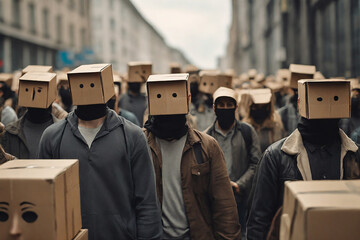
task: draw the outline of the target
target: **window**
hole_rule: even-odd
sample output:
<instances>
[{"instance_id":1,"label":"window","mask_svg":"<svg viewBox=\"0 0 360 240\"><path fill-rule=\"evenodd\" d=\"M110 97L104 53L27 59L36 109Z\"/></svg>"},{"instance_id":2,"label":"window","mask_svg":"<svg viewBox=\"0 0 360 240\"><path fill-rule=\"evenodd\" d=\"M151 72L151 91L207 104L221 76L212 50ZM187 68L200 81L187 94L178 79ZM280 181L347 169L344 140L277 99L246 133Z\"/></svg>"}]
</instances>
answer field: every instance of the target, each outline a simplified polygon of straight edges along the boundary
<instances>
[{"instance_id":1,"label":"window","mask_svg":"<svg viewBox=\"0 0 360 240\"><path fill-rule=\"evenodd\" d=\"M112 31L115 31L115 21L112 17L110 20L110 27Z\"/></svg>"},{"instance_id":2,"label":"window","mask_svg":"<svg viewBox=\"0 0 360 240\"><path fill-rule=\"evenodd\" d=\"M86 8L86 1L84 0L80 0L80 9L79 7L81 16L85 16Z\"/></svg>"},{"instance_id":3,"label":"window","mask_svg":"<svg viewBox=\"0 0 360 240\"><path fill-rule=\"evenodd\" d=\"M3 20L3 0L0 0L0 22L4 21Z\"/></svg>"},{"instance_id":4,"label":"window","mask_svg":"<svg viewBox=\"0 0 360 240\"><path fill-rule=\"evenodd\" d=\"M49 13L48 9L44 8L42 13L43 17L43 34L45 38L49 38L49 26L48 22L50 20L48 19Z\"/></svg>"},{"instance_id":5,"label":"window","mask_svg":"<svg viewBox=\"0 0 360 240\"><path fill-rule=\"evenodd\" d=\"M87 46L86 30L87 29L83 28L81 30L81 47L83 48Z\"/></svg>"},{"instance_id":6,"label":"window","mask_svg":"<svg viewBox=\"0 0 360 240\"><path fill-rule=\"evenodd\" d=\"M70 46L73 47L75 46L75 35L74 37L75 32L74 29L74 25L72 24L70 24L69 28L69 32Z\"/></svg>"},{"instance_id":7,"label":"window","mask_svg":"<svg viewBox=\"0 0 360 240\"><path fill-rule=\"evenodd\" d=\"M36 33L36 29L35 14L35 7L33 3L29 3L28 7L29 15L29 28L30 32L34 34Z\"/></svg>"},{"instance_id":8,"label":"window","mask_svg":"<svg viewBox=\"0 0 360 240\"><path fill-rule=\"evenodd\" d=\"M55 38L57 38L57 42L60 43L62 42L62 18L59 14L59 16L57 16L56 21L57 37Z\"/></svg>"},{"instance_id":9,"label":"window","mask_svg":"<svg viewBox=\"0 0 360 240\"><path fill-rule=\"evenodd\" d=\"M20 8L21 10L20 5L20 0L15 0L11 1L12 3L12 10L13 22L13 26L17 28L20 28L21 26L21 15Z\"/></svg>"},{"instance_id":10,"label":"window","mask_svg":"<svg viewBox=\"0 0 360 240\"><path fill-rule=\"evenodd\" d=\"M74 10L75 8L75 4L74 0L68 0L68 6L69 10Z\"/></svg>"}]
</instances>

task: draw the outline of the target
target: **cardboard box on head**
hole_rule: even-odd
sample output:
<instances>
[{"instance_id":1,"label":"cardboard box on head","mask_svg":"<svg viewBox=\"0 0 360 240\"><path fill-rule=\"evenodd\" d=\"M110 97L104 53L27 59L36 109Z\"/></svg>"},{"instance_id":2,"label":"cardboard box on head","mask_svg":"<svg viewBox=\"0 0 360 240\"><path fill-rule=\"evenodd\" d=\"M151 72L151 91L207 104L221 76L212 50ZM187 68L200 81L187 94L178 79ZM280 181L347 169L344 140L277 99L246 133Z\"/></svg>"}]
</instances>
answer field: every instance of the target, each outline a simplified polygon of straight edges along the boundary
<instances>
[{"instance_id":1,"label":"cardboard box on head","mask_svg":"<svg viewBox=\"0 0 360 240\"><path fill-rule=\"evenodd\" d=\"M38 72L29 72L22 76L19 80L19 100L18 104L19 106L35 108L41 108L45 109L49 107L56 98L57 93L56 80L56 73Z\"/></svg>"},{"instance_id":2,"label":"cardboard box on head","mask_svg":"<svg viewBox=\"0 0 360 240\"><path fill-rule=\"evenodd\" d=\"M152 63L150 62L129 62L128 65L128 77L127 82L132 83L132 82L145 83L150 75L152 74Z\"/></svg>"},{"instance_id":3,"label":"cardboard box on head","mask_svg":"<svg viewBox=\"0 0 360 240\"><path fill-rule=\"evenodd\" d=\"M325 119L350 118L351 111L350 108L350 81L346 80L335 79L321 80L312 80L302 80L298 81L298 97L299 95L298 106L300 115L308 119Z\"/></svg>"},{"instance_id":4,"label":"cardboard box on head","mask_svg":"<svg viewBox=\"0 0 360 240\"><path fill-rule=\"evenodd\" d=\"M254 104L267 104L271 102L272 94L271 90L268 88L265 88L261 89L253 89L249 90L249 93Z\"/></svg>"},{"instance_id":5,"label":"cardboard box on head","mask_svg":"<svg viewBox=\"0 0 360 240\"><path fill-rule=\"evenodd\" d=\"M170 66L170 73L173 74L177 73L181 73L181 65L178 63L171 63Z\"/></svg>"},{"instance_id":6,"label":"cardboard box on head","mask_svg":"<svg viewBox=\"0 0 360 240\"><path fill-rule=\"evenodd\" d=\"M68 81L67 73L63 72L57 72L57 85L60 86L67 86L67 87L69 86Z\"/></svg>"},{"instance_id":7,"label":"cardboard box on head","mask_svg":"<svg viewBox=\"0 0 360 240\"><path fill-rule=\"evenodd\" d=\"M226 87L231 88L232 84L232 76L224 74L221 74L217 71L201 71L200 74L200 80L199 91L204 93L211 94L211 95L220 87Z\"/></svg>"},{"instance_id":8,"label":"cardboard box on head","mask_svg":"<svg viewBox=\"0 0 360 240\"><path fill-rule=\"evenodd\" d=\"M248 79L251 80L255 80L257 74L257 70L255 69L249 69L247 75L248 73Z\"/></svg>"},{"instance_id":9,"label":"cardboard box on head","mask_svg":"<svg viewBox=\"0 0 360 240\"><path fill-rule=\"evenodd\" d=\"M294 64L290 64L289 71L290 69L290 88L295 89L299 88L298 87L298 83L297 85L298 80L303 79L313 79L314 75L316 71L316 67L311 65L304 65Z\"/></svg>"},{"instance_id":10,"label":"cardboard box on head","mask_svg":"<svg viewBox=\"0 0 360 240\"><path fill-rule=\"evenodd\" d=\"M328 240L336 240L340 239L353 240L359 239L360 233L359 223L360 221L360 180L344 181L337 181L327 180L325 181L289 181L285 183L284 197L284 201L281 219L280 230L280 240L317 240L321 239Z\"/></svg>"},{"instance_id":11,"label":"cardboard box on head","mask_svg":"<svg viewBox=\"0 0 360 240\"><path fill-rule=\"evenodd\" d=\"M68 77L72 96L73 101L73 105L84 105L101 104L105 104L108 100L114 96L114 86L112 68L112 64L91 64L89 65L84 65L80 66L72 71L68 73Z\"/></svg>"},{"instance_id":12,"label":"cardboard box on head","mask_svg":"<svg viewBox=\"0 0 360 240\"><path fill-rule=\"evenodd\" d=\"M188 81L189 74L162 74L158 75L150 75L150 76L147 82L148 101L149 115L164 115L187 114L189 111L189 97L190 93Z\"/></svg>"},{"instance_id":13,"label":"cardboard box on head","mask_svg":"<svg viewBox=\"0 0 360 240\"><path fill-rule=\"evenodd\" d=\"M82 227L81 219L79 177L79 167L78 160L15 160L7 162L0 166L0 239L5 240L16 239L10 233L10 229L14 229L12 234L20 234L21 239L28 240L56 240L73 239Z\"/></svg>"},{"instance_id":14,"label":"cardboard box on head","mask_svg":"<svg viewBox=\"0 0 360 240\"><path fill-rule=\"evenodd\" d=\"M52 73L53 71L53 70L52 66L36 65L28 65L27 67L22 70L22 75L23 75L30 72L47 72Z\"/></svg>"},{"instance_id":15,"label":"cardboard box on head","mask_svg":"<svg viewBox=\"0 0 360 240\"><path fill-rule=\"evenodd\" d=\"M73 240L88 240L88 230L86 229L81 229L79 233L77 234Z\"/></svg>"}]
</instances>

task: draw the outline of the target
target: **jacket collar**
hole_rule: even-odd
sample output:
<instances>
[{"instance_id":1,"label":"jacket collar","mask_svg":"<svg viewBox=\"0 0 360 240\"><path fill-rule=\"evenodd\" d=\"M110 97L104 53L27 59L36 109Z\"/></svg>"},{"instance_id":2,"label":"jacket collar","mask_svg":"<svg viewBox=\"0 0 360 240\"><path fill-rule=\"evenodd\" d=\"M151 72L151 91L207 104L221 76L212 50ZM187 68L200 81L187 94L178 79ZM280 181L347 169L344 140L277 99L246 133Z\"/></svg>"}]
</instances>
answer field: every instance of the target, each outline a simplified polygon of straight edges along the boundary
<instances>
[{"instance_id":1,"label":"jacket collar","mask_svg":"<svg viewBox=\"0 0 360 240\"><path fill-rule=\"evenodd\" d=\"M281 148L282 151L290 155L296 155L300 153L300 149L303 147L303 143L302 138L300 133L297 128L285 141ZM343 130L339 129L339 133L341 141L342 149L343 150L347 152L348 151L355 152L358 150L358 146L345 134Z\"/></svg>"}]
</instances>

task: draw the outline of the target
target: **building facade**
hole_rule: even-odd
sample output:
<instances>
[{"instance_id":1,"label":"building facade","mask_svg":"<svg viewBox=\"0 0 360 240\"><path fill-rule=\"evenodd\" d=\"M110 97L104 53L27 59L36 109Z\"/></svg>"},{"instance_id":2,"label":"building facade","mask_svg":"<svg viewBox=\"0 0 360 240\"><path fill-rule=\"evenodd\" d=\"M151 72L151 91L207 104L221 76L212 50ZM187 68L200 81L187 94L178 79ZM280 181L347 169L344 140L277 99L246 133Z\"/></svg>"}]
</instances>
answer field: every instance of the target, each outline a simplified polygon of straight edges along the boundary
<instances>
[{"instance_id":1,"label":"building facade","mask_svg":"<svg viewBox=\"0 0 360 240\"><path fill-rule=\"evenodd\" d=\"M232 0L233 14L226 53L221 62L221 67L232 68L239 74L251 68L255 68L266 74L274 74L278 68L287 68L292 63L316 65L318 69L327 77L353 77L360 76L360 0L241 0Z\"/></svg>"},{"instance_id":2,"label":"building facade","mask_svg":"<svg viewBox=\"0 0 360 240\"><path fill-rule=\"evenodd\" d=\"M0 0L0 72L9 72L20 69L30 64L34 64L58 66L59 53L63 52L69 55L74 55L79 53L90 46L89 17L89 4L87 0Z\"/></svg>"},{"instance_id":3,"label":"building facade","mask_svg":"<svg viewBox=\"0 0 360 240\"><path fill-rule=\"evenodd\" d=\"M130 0L91 0L91 8L90 6L92 40L94 52L98 59L104 62L112 62L115 70L124 73L127 71L127 63L131 61L151 61L153 64L153 72L158 73L169 73L169 64L172 62L177 62L183 66L189 63L183 53L167 45L164 39L159 33L139 12Z\"/></svg>"}]
</instances>

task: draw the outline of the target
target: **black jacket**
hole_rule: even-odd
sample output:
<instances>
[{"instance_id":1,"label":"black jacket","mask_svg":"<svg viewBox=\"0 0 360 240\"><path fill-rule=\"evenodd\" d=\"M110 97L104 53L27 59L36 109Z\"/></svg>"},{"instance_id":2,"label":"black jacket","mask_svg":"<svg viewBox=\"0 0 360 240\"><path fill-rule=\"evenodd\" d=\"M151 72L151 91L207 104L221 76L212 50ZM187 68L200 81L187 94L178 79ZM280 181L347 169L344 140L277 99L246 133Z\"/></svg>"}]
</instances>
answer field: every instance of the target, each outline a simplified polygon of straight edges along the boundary
<instances>
[{"instance_id":1,"label":"black jacket","mask_svg":"<svg viewBox=\"0 0 360 240\"><path fill-rule=\"evenodd\" d=\"M104 123L94 140L90 149L78 129L78 119L74 112L69 113L67 118L47 128L43 134L40 143L40 158L47 159L79 159L80 188L82 221L83 227L89 229L89 240L146 239L160 239L162 233L161 216L160 210L156 195L154 170L144 134L140 128L129 121L119 116L113 110L108 110Z\"/></svg>"},{"instance_id":2,"label":"black jacket","mask_svg":"<svg viewBox=\"0 0 360 240\"><path fill-rule=\"evenodd\" d=\"M295 130L289 137L281 140L271 145L265 152L259 164L255 177L252 198L251 208L247 225L247 239L252 240L254 239L259 240L266 239L271 222L276 212L283 205L284 185L285 181L308 180L312 180L310 167L306 151L303 145L302 139L299 131ZM341 144L341 164L343 167L343 171L341 175L341 179L360 179L360 154L357 145L350 139L346 135L342 130L340 130Z\"/></svg>"}]
</instances>

